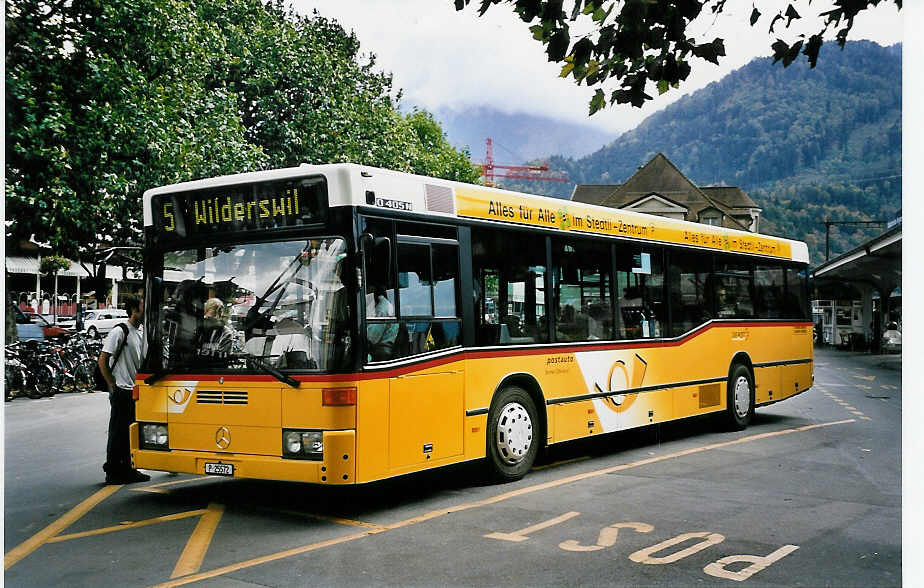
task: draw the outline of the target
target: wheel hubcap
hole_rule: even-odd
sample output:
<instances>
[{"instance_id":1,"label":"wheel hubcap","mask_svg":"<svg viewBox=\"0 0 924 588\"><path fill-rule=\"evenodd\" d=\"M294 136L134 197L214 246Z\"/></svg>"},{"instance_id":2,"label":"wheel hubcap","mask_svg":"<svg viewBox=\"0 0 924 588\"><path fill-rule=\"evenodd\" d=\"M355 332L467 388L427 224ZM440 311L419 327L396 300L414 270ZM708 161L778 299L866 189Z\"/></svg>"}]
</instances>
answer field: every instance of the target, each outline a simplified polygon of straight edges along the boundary
<instances>
[{"instance_id":1,"label":"wheel hubcap","mask_svg":"<svg viewBox=\"0 0 924 588\"><path fill-rule=\"evenodd\" d=\"M749 383L746 377L741 376L736 380L735 387L735 410L738 417L743 418L748 415L750 408L750 388Z\"/></svg>"},{"instance_id":2,"label":"wheel hubcap","mask_svg":"<svg viewBox=\"0 0 924 588\"><path fill-rule=\"evenodd\" d=\"M533 431L532 423L528 411L520 403L509 403L502 408L498 421L496 443L499 454L505 463L514 465L523 460L532 445Z\"/></svg>"}]
</instances>

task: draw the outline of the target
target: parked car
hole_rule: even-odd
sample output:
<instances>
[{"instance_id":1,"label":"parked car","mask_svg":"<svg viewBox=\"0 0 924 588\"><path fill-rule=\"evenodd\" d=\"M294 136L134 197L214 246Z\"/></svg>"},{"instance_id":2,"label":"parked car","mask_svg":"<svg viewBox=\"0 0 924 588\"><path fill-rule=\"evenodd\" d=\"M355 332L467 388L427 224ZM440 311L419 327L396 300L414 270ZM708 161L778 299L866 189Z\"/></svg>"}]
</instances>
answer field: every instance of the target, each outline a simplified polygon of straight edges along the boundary
<instances>
[{"instance_id":1,"label":"parked car","mask_svg":"<svg viewBox=\"0 0 924 588\"><path fill-rule=\"evenodd\" d=\"M27 315L17 306L12 304L8 306L8 311L14 315L17 329L17 335L18 339L23 341L30 340L44 340L44 333L40 325L33 323Z\"/></svg>"},{"instance_id":2,"label":"parked car","mask_svg":"<svg viewBox=\"0 0 924 588\"><path fill-rule=\"evenodd\" d=\"M84 318L84 331L88 336L96 338L108 334L118 323L127 321L128 315L124 309L111 308L88 311Z\"/></svg>"},{"instance_id":3,"label":"parked car","mask_svg":"<svg viewBox=\"0 0 924 588\"><path fill-rule=\"evenodd\" d=\"M886 352L901 352L902 336L897 323L891 322L888 326L882 337L882 349Z\"/></svg>"},{"instance_id":4,"label":"parked car","mask_svg":"<svg viewBox=\"0 0 924 588\"><path fill-rule=\"evenodd\" d=\"M45 338L52 338L57 337L71 333L72 331L64 327L52 324L39 314L28 312L24 312L13 304L9 308L14 312L17 325L17 335L22 340L41 340Z\"/></svg>"}]
</instances>

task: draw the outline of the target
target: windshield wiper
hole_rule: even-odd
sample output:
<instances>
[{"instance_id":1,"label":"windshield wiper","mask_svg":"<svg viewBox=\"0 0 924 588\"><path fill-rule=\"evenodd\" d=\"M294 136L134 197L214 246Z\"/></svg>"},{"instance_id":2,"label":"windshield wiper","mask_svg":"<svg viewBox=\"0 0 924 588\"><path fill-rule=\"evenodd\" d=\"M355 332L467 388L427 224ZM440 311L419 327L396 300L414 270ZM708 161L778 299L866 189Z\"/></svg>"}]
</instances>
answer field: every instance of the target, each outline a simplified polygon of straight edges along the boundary
<instances>
[{"instance_id":1,"label":"windshield wiper","mask_svg":"<svg viewBox=\"0 0 924 588\"><path fill-rule=\"evenodd\" d=\"M281 372L264 361L260 358L255 356L241 356L246 358L249 363L251 363L262 371L274 377L280 381L294 388L299 388L301 382Z\"/></svg>"}]
</instances>

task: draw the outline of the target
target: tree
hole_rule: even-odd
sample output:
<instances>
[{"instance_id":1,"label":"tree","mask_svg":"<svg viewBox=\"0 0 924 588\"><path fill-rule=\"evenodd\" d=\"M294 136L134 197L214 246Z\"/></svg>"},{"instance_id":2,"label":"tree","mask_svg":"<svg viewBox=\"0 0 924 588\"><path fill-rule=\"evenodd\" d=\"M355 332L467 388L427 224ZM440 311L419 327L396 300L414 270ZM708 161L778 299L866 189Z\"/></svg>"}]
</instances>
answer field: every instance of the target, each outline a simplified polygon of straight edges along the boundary
<instances>
[{"instance_id":1,"label":"tree","mask_svg":"<svg viewBox=\"0 0 924 588\"><path fill-rule=\"evenodd\" d=\"M425 171L450 179L473 181L477 174L459 162L464 154L422 132L418 115L403 116L397 109L401 94L393 88L390 74L375 72L375 58L361 56L359 40L336 23L316 15L300 17L277 0L204 0L193 3L177 0L19 0L6 3L6 210L8 242L31 238L49 243L57 254L92 260L90 252L114 245L139 245L142 239L141 193L150 187L205 177L308 163L352 162L409 171Z\"/></svg>"},{"instance_id":2,"label":"tree","mask_svg":"<svg viewBox=\"0 0 924 588\"><path fill-rule=\"evenodd\" d=\"M638 108L653 97L646 92L653 86L661 95L680 84L691 72L691 58L696 57L717 64L725 54L724 40L716 37L710 41L696 39L688 33L688 25L707 10L716 16L724 10L727 0L567 0L480 0L479 15L483 15L494 4L507 3L527 23L538 22L530 28L534 38L545 45L549 61L563 64L561 77L572 76L576 84L597 88L590 102L590 115L607 105L607 84L613 79L619 86L609 94L609 105L629 103ZM792 44L779 38L772 44L774 61L789 67L802 53L814 69L825 35L834 29L838 45L844 47L857 14L881 3L893 3L901 10L903 0L831 0L832 8L817 14L822 20L821 29L807 37L801 33ZM773 15L761 13L755 3L750 17L750 26L769 22L768 33L775 36L778 27L787 28L801 16L792 3ZM593 32L571 38L571 23L587 24L589 19ZM473 0L454 0L456 9L461 10Z\"/></svg>"}]
</instances>

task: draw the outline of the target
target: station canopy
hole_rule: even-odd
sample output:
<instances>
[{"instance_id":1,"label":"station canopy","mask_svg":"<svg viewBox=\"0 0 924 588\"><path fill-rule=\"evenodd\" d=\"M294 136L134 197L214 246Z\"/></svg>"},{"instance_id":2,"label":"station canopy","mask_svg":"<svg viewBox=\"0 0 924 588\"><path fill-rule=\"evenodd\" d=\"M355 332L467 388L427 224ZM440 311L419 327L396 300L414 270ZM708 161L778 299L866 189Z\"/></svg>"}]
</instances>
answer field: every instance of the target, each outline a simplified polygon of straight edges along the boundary
<instances>
[{"instance_id":1,"label":"station canopy","mask_svg":"<svg viewBox=\"0 0 924 588\"><path fill-rule=\"evenodd\" d=\"M818 286L867 284L873 286L884 296L888 296L897 287L901 286L902 272L901 268L902 254L902 226L901 223L853 250L824 263L813 270L812 276Z\"/></svg>"}]
</instances>

